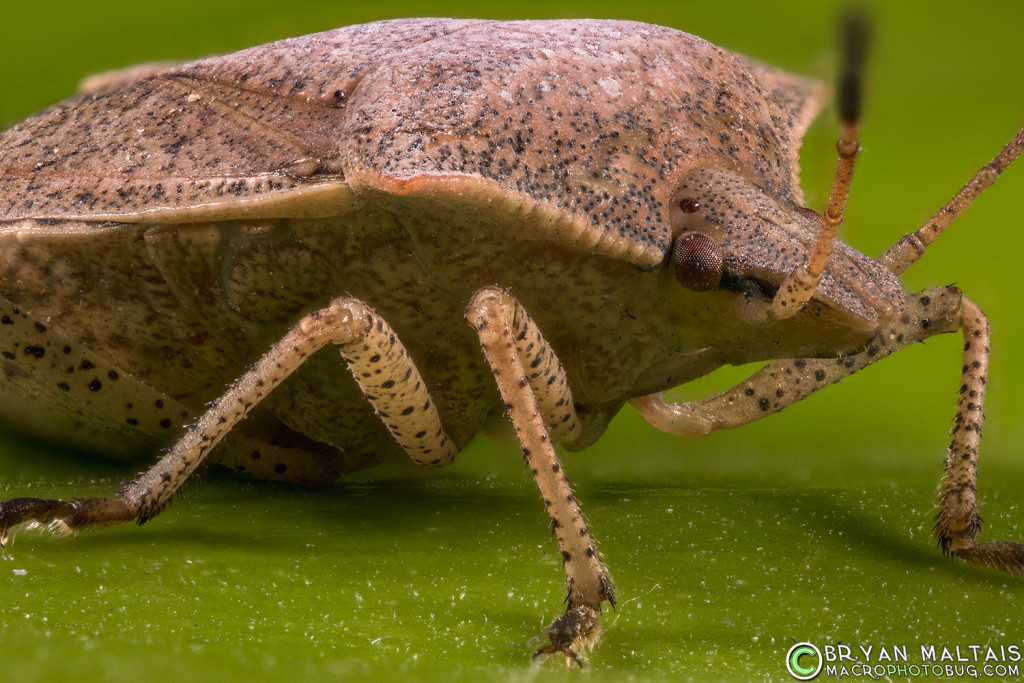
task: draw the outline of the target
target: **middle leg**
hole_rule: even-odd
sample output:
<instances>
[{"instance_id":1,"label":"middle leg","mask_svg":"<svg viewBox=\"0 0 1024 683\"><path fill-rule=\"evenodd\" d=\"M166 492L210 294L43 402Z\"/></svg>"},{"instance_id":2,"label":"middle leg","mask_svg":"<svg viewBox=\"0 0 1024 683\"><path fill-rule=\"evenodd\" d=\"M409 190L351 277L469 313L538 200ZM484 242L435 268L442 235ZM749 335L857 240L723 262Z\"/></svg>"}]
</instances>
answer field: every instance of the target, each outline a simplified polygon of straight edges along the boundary
<instances>
[{"instance_id":1,"label":"middle leg","mask_svg":"<svg viewBox=\"0 0 1024 683\"><path fill-rule=\"evenodd\" d=\"M484 353L493 373L510 419L523 448L523 454L539 488L561 551L568 585L567 611L554 621L549 631L551 643L538 651L538 655L560 652L572 661L580 662L576 653L583 647L593 647L600 633L601 604L608 602L614 606L614 586L596 549L596 545L556 454L548 432L569 441L578 433L575 414L564 371L523 307L505 290L486 287L475 294L466 311L467 320L477 332Z\"/></svg>"}]
</instances>

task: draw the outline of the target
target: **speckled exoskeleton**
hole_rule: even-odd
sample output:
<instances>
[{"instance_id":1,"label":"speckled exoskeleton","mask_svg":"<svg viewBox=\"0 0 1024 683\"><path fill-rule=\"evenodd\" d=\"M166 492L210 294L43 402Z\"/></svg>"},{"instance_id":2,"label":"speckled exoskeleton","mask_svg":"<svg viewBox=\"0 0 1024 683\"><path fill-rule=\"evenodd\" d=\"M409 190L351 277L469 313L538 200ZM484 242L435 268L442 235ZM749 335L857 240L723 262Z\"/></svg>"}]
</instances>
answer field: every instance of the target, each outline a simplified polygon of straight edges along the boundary
<instances>
[{"instance_id":1,"label":"speckled exoskeleton","mask_svg":"<svg viewBox=\"0 0 1024 683\"><path fill-rule=\"evenodd\" d=\"M767 416L902 348L936 334L961 331L965 338L961 393L936 529L942 552L1010 572L1024 572L1024 545L980 541L974 486L987 370L989 328L979 308L952 286L908 294L897 279L957 214L1021 152L1024 131L927 224L874 261L835 240L856 155L857 48L840 91L843 122L835 184L824 214L803 207L796 152L821 98L820 85L734 55L676 29L614 21L514 22L427 19L381 22L288 40L182 66L146 68L91 80L83 93L8 130L0 138L0 412L8 423L63 443L129 459L171 450L116 497L62 501L21 498L0 503L0 542L20 523L57 523L69 529L154 517L206 457L242 472L285 481L325 482L404 453L424 467L443 467L476 433L508 415L542 495L563 557L568 584L567 610L553 622L545 651L575 655L598 638L602 605L614 602L613 586L553 448L591 445L624 403L632 401L654 426L675 434L697 436ZM721 366L767 360L765 368L721 395L687 404L665 403L660 393Z\"/></svg>"}]
</instances>

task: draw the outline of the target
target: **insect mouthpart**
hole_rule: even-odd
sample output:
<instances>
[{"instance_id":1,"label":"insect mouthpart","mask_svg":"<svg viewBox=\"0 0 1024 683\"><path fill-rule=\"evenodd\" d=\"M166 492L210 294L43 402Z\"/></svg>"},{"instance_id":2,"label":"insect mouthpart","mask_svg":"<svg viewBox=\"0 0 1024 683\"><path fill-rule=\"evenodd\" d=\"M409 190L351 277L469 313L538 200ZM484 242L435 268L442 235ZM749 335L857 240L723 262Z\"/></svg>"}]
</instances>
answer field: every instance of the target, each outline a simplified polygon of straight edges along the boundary
<instances>
[{"instance_id":1,"label":"insect mouthpart","mask_svg":"<svg viewBox=\"0 0 1024 683\"><path fill-rule=\"evenodd\" d=\"M745 294L747 298L762 297L767 300L771 300L775 295L778 290L778 286L764 280L753 277L748 277L731 273L724 272L718 285L719 289L741 293Z\"/></svg>"}]
</instances>

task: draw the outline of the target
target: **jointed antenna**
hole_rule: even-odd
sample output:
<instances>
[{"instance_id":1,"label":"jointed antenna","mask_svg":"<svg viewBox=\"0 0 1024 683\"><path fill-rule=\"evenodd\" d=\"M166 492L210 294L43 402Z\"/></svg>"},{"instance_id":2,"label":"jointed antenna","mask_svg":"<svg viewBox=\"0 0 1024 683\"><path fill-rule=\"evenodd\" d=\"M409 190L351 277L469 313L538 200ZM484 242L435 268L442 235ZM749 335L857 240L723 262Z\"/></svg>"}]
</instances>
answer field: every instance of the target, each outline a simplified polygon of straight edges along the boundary
<instances>
[{"instance_id":1,"label":"jointed antenna","mask_svg":"<svg viewBox=\"0 0 1024 683\"><path fill-rule=\"evenodd\" d=\"M927 248L949 225L958 216L969 206L980 193L992 185L1000 174L1024 151L1024 129L1022 129L989 164L981 168L969 182L924 225L914 233L908 233L879 257L878 261L894 274L899 275L904 272L925 253Z\"/></svg>"},{"instance_id":2,"label":"jointed antenna","mask_svg":"<svg viewBox=\"0 0 1024 683\"><path fill-rule=\"evenodd\" d=\"M863 75L869 36L869 22L862 13L850 13L843 23L843 36L844 54L837 95L837 107L840 118L840 137L837 143L838 158L833 183L825 213L818 216L820 225L816 239L805 264L797 267L778 290L772 305L773 316L780 319L790 317L799 311L811 297L830 256L841 223L852 180L855 159L860 148L858 141Z\"/></svg>"}]
</instances>

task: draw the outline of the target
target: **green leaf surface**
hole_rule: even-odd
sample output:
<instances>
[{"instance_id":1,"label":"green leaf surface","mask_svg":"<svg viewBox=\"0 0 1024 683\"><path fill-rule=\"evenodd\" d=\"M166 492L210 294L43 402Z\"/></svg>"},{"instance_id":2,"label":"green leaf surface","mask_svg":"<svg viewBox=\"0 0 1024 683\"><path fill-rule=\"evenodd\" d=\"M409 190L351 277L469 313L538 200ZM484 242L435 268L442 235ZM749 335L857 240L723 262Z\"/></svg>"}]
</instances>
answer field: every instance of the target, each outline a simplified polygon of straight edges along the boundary
<instances>
[{"instance_id":1,"label":"green leaf surface","mask_svg":"<svg viewBox=\"0 0 1024 683\"><path fill-rule=\"evenodd\" d=\"M0 557L0 643L4 644L0 680L304 680L543 681L586 676L586 680L786 680L785 653L795 643L870 645L1023 645L1020 618L1024 581L942 558L931 535L935 493L959 380L959 340L951 336L916 346L769 420L693 442L658 434L627 408L599 445L563 459L618 588L619 607L606 613L603 638L581 675L552 659L540 666L529 662L551 620L562 608L565 581L541 501L514 447L478 440L444 472L425 474L402 462L317 489L271 485L209 470L187 487L169 511L141 528L126 526L66 538L24 529ZM817 2L681 2L633 7L610 3L526 2L511 6L382 2L358 7L340 3L198 2L163 4L22 3L0 10L0 125L11 123L72 93L77 81L92 72L155 60L181 60L360 21L418 14L517 18L585 15L636 19L671 25L795 72L829 78L835 62L834 5ZM1011 137L1024 121L1019 27L1024 13L1015 3L985 5L935 2L875 4L876 33L867 84L862 154L848 208L844 240L875 255L926 219ZM993 363L979 486L984 538L1023 541L1024 472L1018 462L1024 379L1024 325L1017 283L1024 169L1012 168L904 278L911 289L956 282L989 313L993 328ZM128 469L12 437L0 443L0 497L109 495L146 463ZM831 181L836 127L829 110L809 132L802 160L808 204L820 209ZM740 367L679 391L681 397L706 396L752 370Z\"/></svg>"}]
</instances>

